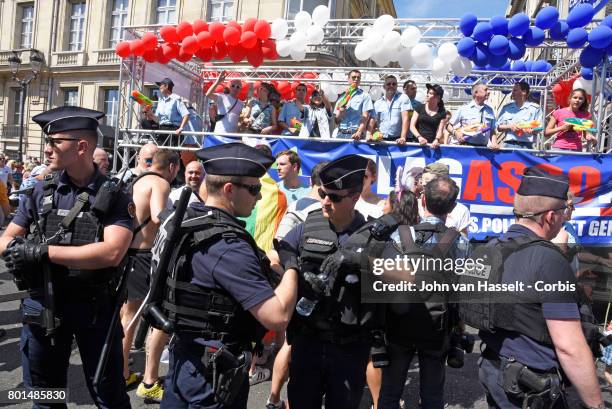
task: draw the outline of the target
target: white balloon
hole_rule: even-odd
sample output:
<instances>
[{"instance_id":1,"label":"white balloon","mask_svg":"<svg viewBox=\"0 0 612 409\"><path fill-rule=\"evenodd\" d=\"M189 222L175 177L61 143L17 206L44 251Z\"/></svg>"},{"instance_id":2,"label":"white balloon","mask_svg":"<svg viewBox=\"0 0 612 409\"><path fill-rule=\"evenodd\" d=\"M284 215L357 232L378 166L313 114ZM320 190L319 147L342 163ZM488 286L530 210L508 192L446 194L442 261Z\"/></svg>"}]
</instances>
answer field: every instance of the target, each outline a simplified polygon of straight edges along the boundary
<instances>
[{"instance_id":1,"label":"white balloon","mask_svg":"<svg viewBox=\"0 0 612 409\"><path fill-rule=\"evenodd\" d=\"M451 68L454 74L461 77L467 76L471 72L473 67L472 62L468 59L459 55L451 65Z\"/></svg>"},{"instance_id":2,"label":"white balloon","mask_svg":"<svg viewBox=\"0 0 612 409\"><path fill-rule=\"evenodd\" d=\"M306 32L306 36L308 40L308 44L313 45L317 45L321 44L324 38L324 29L317 25L313 25L308 28Z\"/></svg>"},{"instance_id":3,"label":"white balloon","mask_svg":"<svg viewBox=\"0 0 612 409\"><path fill-rule=\"evenodd\" d=\"M437 57L433 60L432 64L432 68L431 70L433 75L437 77L443 77L447 74L449 70L449 66L442 59L438 57Z\"/></svg>"},{"instance_id":4,"label":"white balloon","mask_svg":"<svg viewBox=\"0 0 612 409\"><path fill-rule=\"evenodd\" d=\"M278 41L276 44L276 48L277 52L281 57L285 57L289 56L292 50L292 46L290 40L285 39Z\"/></svg>"},{"instance_id":5,"label":"white balloon","mask_svg":"<svg viewBox=\"0 0 612 409\"><path fill-rule=\"evenodd\" d=\"M271 38L278 40L282 40L287 36L288 32L288 24L286 20L280 18L275 20L274 20L271 26Z\"/></svg>"},{"instance_id":6,"label":"white balloon","mask_svg":"<svg viewBox=\"0 0 612 409\"><path fill-rule=\"evenodd\" d=\"M321 27L325 26L329 20L330 18L330 11L328 7L324 5L319 5L313 10L312 17L312 23Z\"/></svg>"},{"instance_id":7,"label":"white balloon","mask_svg":"<svg viewBox=\"0 0 612 409\"><path fill-rule=\"evenodd\" d=\"M399 64L402 68L403 69L407 71L411 68L414 63L413 59L411 55L411 51L408 49L403 49L397 54L399 55L398 62Z\"/></svg>"},{"instance_id":8,"label":"white balloon","mask_svg":"<svg viewBox=\"0 0 612 409\"><path fill-rule=\"evenodd\" d=\"M383 39L382 46L388 50L396 50L397 47L400 42L400 40L401 36L399 32L395 31L389 31L384 35Z\"/></svg>"},{"instance_id":9,"label":"white balloon","mask_svg":"<svg viewBox=\"0 0 612 409\"><path fill-rule=\"evenodd\" d=\"M395 25L395 19L390 15L386 14L382 15L376 19L373 25L373 30L383 35L388 32L392 31Z\"/></svg>"},{"instance_id":10,"label":"white balloon","mask_svg":"<svg viewBox=\"0 0 612 409\"><path fill-rule=\"evenodd\" d=\"M335 91L327 93L329 92L324 91L326 96L327 96L328 100L332 103L336 102L338 98L338 94L337 91L333 90Z\"/></svg>"},{"instance_id":11,"label":"white balloon","mask_svg":"<svg viewBox=\"0 0 612 409\"><path fill-rule=\"evenodd\" d=\"M377 52L372 55L371 58L379 67L384 67L388 65L390 61L390 58L388 54L386 49L382 48L384 49L381 49Z\"/></svg>"},{"instance_id":12,"label":"white balloon","mask_svg":"<svg viewBox=\"0 0 612 409\"><path fill-rule=\"evenodd\" d=\"M335 70L332 75L332 79L335 81L342 81L346 82L347 80L347 74L342 71L338 70Z\"/></svg>"},{"instance_id":13,"label":"white balloon","mask_svg":"<svg viewBox=\"0 0 612 409\"><path fill-rule=\"evenodd\" d=\"M372 86L369 91L369 93L373 101L375 101L379 99L384 95L384 89L383 91L382 87L376 86Z\"/></svg>"},{"instance_id":14,"label":"white balloon","mask_svg":"<svg viewBox=\"0 0 612 409\"><path fill-rule=\"evenodd\" d=\"M592 80L588 80L584 78L582 78L582 80L584 87L585 90L589 96L592 92L592 86L593 82Z\"/></svg>"},{"instance_id":15,"label":"white balloon","mask_svg":"<svg viewBox=\"0 0 612 409\"><path fill-rule=\"evenodd\" d=\"M297 61L305 60L306 52L305 50L294 50L296 49L292 50L291 55L292 60Z\"/></svg>"},{"instance_id":16,"label":"white balloon","mask_svg":"<svg viewBox=\"0 0 612 409\"><path fill-rule=\"evenodd\" d=\"M439 47L438 52L438 58L442 59L445 63L450 64L455 60L458 55L458 51L455 44L450 42L445 42Z\"/></svg>"},{"instance_id":17,"label":"white balloon","mask_svg":"<svg viewBox=\"0 0 612 409\"><path fill-rule=\"evenodd\" d=\"M306 44L308 43L308 40L305 32L300 31L296 31L290 36L289 40L291 44L291 48L295 50L301 50L306 48Z\"/></svg>"},{"instance_id":18,"label":"white balloon","mask_svg":"<svg viewBox=\"0 0 612 409\"><path fill-rule=\"evenodd\" d=\"M411 49L411 55L416 65L420 68L427 68L431 62L432 57L432 53L431 49L428 44L420 43L416 45Z\"/></svg>"},{"instance_id":19,"label":"white balloon","mask_svg":"<svg viewBox=\"0 0 612 409\"><path fill-rule=\"evenodd\" d=\"M420 31L417 27L413 26L407 26L402 33L400 41L403 46L408 48L413 47L418 44L422 36Z\"/></svg>"},{"instance_id":20,"label":"white balloon","mask_svg":"<svg viewBox=\"0 0 612 409\"><path fill-rule=\"evenodd\" d=\"M388 50L389 55L391 63L392 62L399 62L400 57L401 53L406 49L400 45L399 46L399 42L397 46L393 48Z\"/></svg>"},{"instance_id":21,"label":"white balloon","mask_svg":"<svg viewBox=\"0 0 612 409\"><path fill-rule=\"evenodd\" d=\"M358 43L354 50L355 56L359 61L364 61L370 58L372 54L372 49L366 41L365 40Z\"/></svg>"},{"instance_id":22,"label":"white balloon","mask_svg":"<svg viewBox=\"0 0 612 409\"><path fill-rule=\"evenodd\" d=\"M311 24L312 22L311 17L309 13L305 11L301 11L296 14L294 21L294 24L296 28L297 31L306 31Z\"/></svg>"},{"instance_id":23,"label":"white balloon","mask_svg":"<svg viewBox=\"0 0 612 409\"><path fill-rule=\"evenodd\" d=\"M369 38L374 32L372 26L367 26L363 29L362 34L362 36L365 38Z\"/></svg>"},{"instance_id":24,"label":"white balloon","mask_svg":"<svg viewBox=\"0 0 612 409\"><path fill-rule=\"evenodd\" d=\"M418 89L415 98L416 100L421 102L425 102L426 98L426 91L421 88L422 89Z\"/></svg>"}]
</instances>

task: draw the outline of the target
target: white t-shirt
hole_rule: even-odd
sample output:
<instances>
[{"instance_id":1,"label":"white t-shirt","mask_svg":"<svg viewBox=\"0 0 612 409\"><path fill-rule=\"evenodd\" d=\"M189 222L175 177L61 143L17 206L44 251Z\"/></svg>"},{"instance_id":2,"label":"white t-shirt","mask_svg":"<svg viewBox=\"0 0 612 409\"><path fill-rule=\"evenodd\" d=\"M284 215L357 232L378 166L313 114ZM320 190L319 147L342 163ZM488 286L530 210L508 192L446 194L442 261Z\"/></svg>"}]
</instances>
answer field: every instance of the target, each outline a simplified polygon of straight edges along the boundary
<instances>
[{"instance_id":1,"label":"white t-shirt","mask_svg":"<svg viewBox=\"0 0 612 409\"><path fill-rule=\"evenodd\" d=\"M457 203L453 210L447 215L445 225L449 228L454 228L460 232L468 227L470 222L470 213L468 208L464 205L458 202ZM420 200L418 204L419 210L419 214L422 219L425 216Z\"/></svg>"},{"instance_id":2,"label":"white t-shirt","mask_svg":"<svg viewBox=\"0 0 612 409\"><path fill-rule=\"evenodd\" d=\"M223 133L236 133L240 114L244 106L244 102L238 100L227 94L217 94L217 114L226 114L221 121L216 122L214 132Z\"/></svg>"},{"instance_id":3,"label":"white t-shirt","mask_svg":"<svg viewBox=\"0 0 612 409\"><path fill-rule=\"evenodd\" d=\"M183 187L172 190L168 198L168 206L170 207L176 202L179 200L182 189L182 188ZM193 193L190 196L189 200L188 205L195 202L199 202L200 201L197 196Z\"/></svg>"},{"instance_id":4,"label":"white t-shirt","mask_svg":"<svg viewBox=\"0 0 612 409\"><path fill-rule=\"evenodd\" d=\"M354 208L361 213L367 221L370 218L377 218L383 215L383 207L376 204L372 204L367 202L361 198L360 197Z\"/></svg>"}]
</instances>

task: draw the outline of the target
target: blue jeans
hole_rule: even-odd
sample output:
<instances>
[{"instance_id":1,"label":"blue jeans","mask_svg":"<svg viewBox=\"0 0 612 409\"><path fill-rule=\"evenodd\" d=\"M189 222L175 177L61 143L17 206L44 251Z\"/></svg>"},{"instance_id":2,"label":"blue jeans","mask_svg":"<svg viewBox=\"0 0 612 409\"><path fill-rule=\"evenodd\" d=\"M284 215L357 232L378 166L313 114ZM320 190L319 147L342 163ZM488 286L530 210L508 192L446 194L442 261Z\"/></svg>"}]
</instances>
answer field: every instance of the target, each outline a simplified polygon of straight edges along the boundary
<instances>
[{"instance_id":1,"label":"blue jeans","mask_svg":"<svg viewBox=\"0 0 612 409\"><path fill-rule=\"evenodd\" d=\"M390 365L382 370L382 381L378 405L378 409L397 409L402 396L409 368L415 353L418 353L419 365L419 378L421 405L421 409L444 409L444 396L445 371L447 354L446 350L428 350L418 349L414 346L407 347L391 343L388 347Z\"/></svg>"}]
</instances>

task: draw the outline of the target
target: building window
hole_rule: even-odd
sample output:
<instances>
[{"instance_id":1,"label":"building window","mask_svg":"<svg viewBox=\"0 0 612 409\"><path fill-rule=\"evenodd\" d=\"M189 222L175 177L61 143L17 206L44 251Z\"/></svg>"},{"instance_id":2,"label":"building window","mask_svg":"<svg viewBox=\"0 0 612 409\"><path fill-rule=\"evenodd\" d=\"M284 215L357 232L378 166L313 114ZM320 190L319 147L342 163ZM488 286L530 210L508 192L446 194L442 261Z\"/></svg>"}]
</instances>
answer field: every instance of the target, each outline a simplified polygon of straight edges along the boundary
<instances>
[{"instance_id":1,"label":"building window","mask_svg":"<svg viewBox=\"0 0 612 409\"><path fill-rule=\"evenodd\" d=\"M209 21L230 21L233 17L233 12L234 0L209 0Z\"/></svg>"},{"instance_id":2,"label":"building window","mask_svg":"<svg viewBox=\"0 0 612 409\"><path fill-rule=\"evenodd\" d=\"M69 50L72 51L79 51L83 50L85 25L86 7L86 2L76 2L71 4L70 27Z\"/></svg>"},{"instance_id":3,"label":"building window","mask_svg":"<svg viewBox=\"0 0 612 409\"><path fill-rule=\"evenodd\" d=\"M176 24L176 0L158 0L157 5L156 14L157 12L157 18L156 20L157 24Z\"/></svg>"},{"instance_id":4,"label":"building window","mask_svg":"<svg viewBox=\"0 0 612 409\"><path fill-rule=\"evenodd\" d=\"M32 4L30 5L25 5L21 7L22 12L21 21L21 31L20 48L32 48L33 42L33 35L34 13L34 5Z\"/></svg>"},{"instance_id":5,"label":"building window","mask_svg":"<svg viewBox=\"0 0 612 409\"><path fill-rule=\"evenodd\" d=\"M14 96L13 107L13 113L12 124L15 125L19 125L20 123L21 107L20 102L22 90L22 88L15 88L13 91Z\"/></svg>"},{"instance_id":6,"label":"building window","mask_svg":"<svg viewBox=\"0 0 612 409\"><path fill-rule=\"evenodd\" d=\"M104 111L106 115L104 119L104 124L110 126L114 126L116 122L118 113L119 94L118 89L105 89L104 92Z\"/></svg>"},{"instance_id":7,"label":"building window","mask_svg":"<svg viewBox=\"0 0 612 409\"><path fill-rule=\"evenodd\" d=\"M114 48L119 42L124 40L123 27L127 24L128 8L128 0L113 0L113 7L111 13L110 29L109 44L109 48Z\"/></svg>"},{"instance_id":8,"label":"building window","mask_svg":"<svg viewBox=\"0 0 612 409\"><path fill-rule=\"evenodd\" d=\"M286 18L292 20L294 19L296 14L300 11L306 11L312 13L317 6L322 5L328 6L329 10L333 10L332 5L332 0L287 0L287 4L286 11L287 9L287 14Z\"/></svg>"},{"instance_id":9,"label":"building window","mask_svg":"<svg viewBox=\"0 0 612 409\"><path fill-rule=\"evenodd\" d=\"M66 106L78 106L78 88L67 88L63 90L64 98L63 105Z\"/></svg>"}]
</instances>

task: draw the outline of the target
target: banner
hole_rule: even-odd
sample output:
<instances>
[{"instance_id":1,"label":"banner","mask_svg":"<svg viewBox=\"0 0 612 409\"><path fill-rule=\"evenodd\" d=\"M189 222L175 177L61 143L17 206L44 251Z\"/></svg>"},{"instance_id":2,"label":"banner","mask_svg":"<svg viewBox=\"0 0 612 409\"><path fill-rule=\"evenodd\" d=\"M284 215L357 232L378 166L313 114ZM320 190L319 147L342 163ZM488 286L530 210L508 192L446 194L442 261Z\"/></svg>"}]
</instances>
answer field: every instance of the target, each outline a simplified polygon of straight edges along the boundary
<instances>
[{"instance_id":1,"label":"banner","mask_svg":"<svg viewBox=\"0 0 612 409\"><path fill-rule=\"evenodd\" d=\"M571 12L577 5L585 3L593 5L594 11L595 9L595 14L597 13L607 4L608 0L570 0L568 6L568 12Z\"/></svg>"},{"instance_id":2,"label":"banner","mask_svg":"<svg viewBox=\"0 0 612 409\"><path fill-rule=\"evenodd\" d=\"M459 201L468 207L471 213L469 232L470 239L482 240L488 237L503 234L514 221L512 210L514 194L519 185L524 168L535 165L541 166L552 173L566 173L570 180L570 189L580 200L571 220L583 244L602 245L612 243L612 154L549 154L540 156L526 151L497 151L467 147L443 146L436 150L412 145L402 146L391 144L375 144L348 142L323 141L314 139L294 139L266 138L257 141L263 141L270 146L274 154L289 149L296 151L302 160L301 173L307 185L311 168L322 160L330 160L348 154L359 154L377 162L378 176L375 192L384 197L392 190L397 167L402 165L406 169L424 166L432 162L439 161L448 165L450 175L461 189ZM205 138L205 147L237 140L211 135ZM274 166L269 172L274 179L279 180Z\"/></svg>"}]
</instances>

